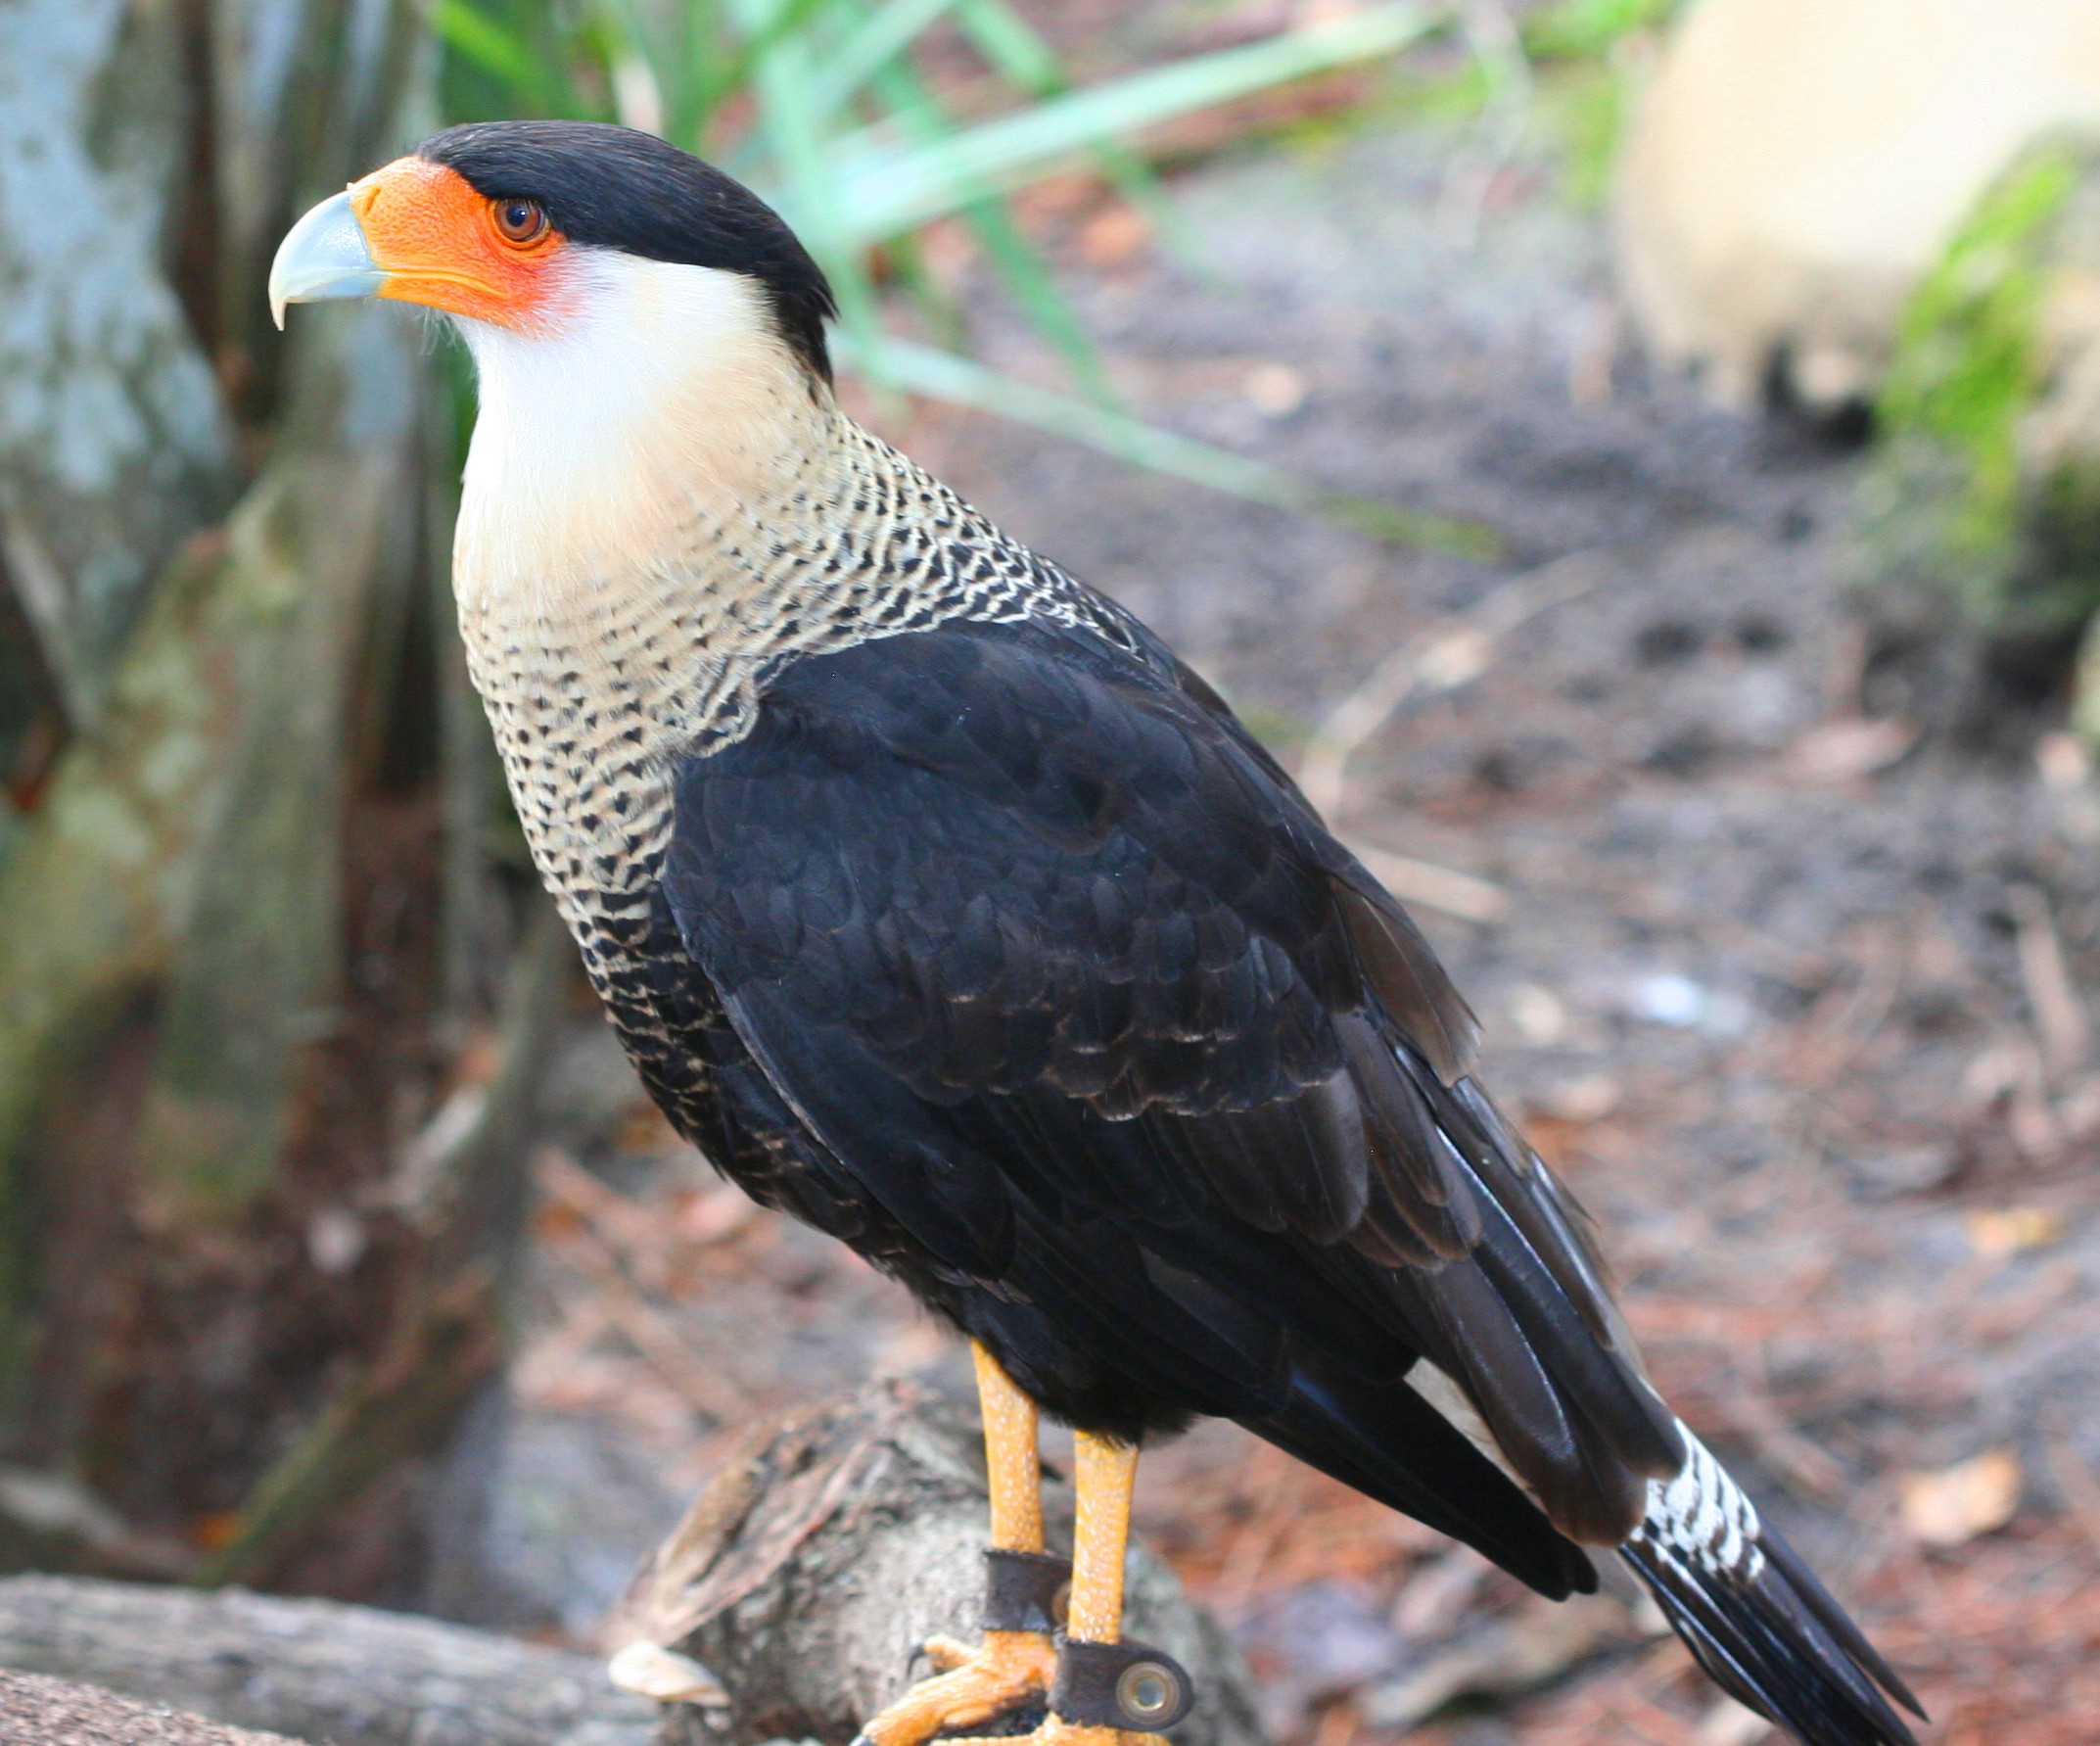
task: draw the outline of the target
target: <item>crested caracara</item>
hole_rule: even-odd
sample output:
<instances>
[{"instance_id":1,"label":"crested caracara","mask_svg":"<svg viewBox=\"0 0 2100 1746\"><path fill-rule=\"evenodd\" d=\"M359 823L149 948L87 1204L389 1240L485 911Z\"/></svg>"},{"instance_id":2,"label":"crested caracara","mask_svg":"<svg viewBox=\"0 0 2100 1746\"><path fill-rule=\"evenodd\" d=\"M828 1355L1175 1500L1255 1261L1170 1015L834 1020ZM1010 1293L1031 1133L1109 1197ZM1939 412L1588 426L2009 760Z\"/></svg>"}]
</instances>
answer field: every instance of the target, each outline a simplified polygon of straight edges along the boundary
<instances>
[{"instance_id":1,"label":"crested caracara","mask_svg":"<svg viewBox=\"0 0 2100 1746\"><path fill-rule=\"evenodd\" d=\"M1896 1746L1905 1687L1719 1465L1654 1393L1613 1302L1585 1217L1473 1078L1474 1020L1406 914L1335 838L1216 694L1132 615L1025 547L839 409L826 357L827 283L779 217L726 175L653 137L598 124L519 122L454 127L306 213L277 254L272 303L381 296L447 312L477 360L481 395L458 524L453 574L464 638L535 858L642 1080L677 1127L753 1196L849 1243L975 1343L993 1488L984 1640L934 1646L945 1670L864 1723L872 1746L907 1746L1029 1706L1049 1711L1040 1733L1096 1745L1173 1722L1189 1701L1176 1667L1119 1634L1128 1498L1141 1441L1217 1414L1476 1549L1550 1597L1596 1587L1593 1551L1623 1558L1720 1684L1813 1746ZM1044 1553L1035 1452L1037 1407L1076 1427L1079 1526L1070 1569Z\"/></svg>"}]
</instances>

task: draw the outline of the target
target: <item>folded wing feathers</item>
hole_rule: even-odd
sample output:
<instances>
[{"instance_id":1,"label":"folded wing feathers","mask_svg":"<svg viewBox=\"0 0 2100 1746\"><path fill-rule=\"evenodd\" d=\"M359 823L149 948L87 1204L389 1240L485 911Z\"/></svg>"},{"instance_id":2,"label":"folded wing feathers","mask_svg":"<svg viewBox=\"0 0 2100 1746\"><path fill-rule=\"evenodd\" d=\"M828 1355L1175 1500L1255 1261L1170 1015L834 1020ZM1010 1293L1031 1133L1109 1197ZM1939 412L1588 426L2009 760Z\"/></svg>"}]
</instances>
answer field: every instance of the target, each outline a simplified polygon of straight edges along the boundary
<instances>
[{"instance_id":1,"label":"folded wing feathers","mask_svg":"<svg viewBox=\"0 0 2100 1746\"><path fill-rule=\"evenodd\" d=\"M1637 1367L1594 1260L1541 1163L1469 1078L1443 1084L1389 1012L1338 1015L1349 1099L1322 1086L1323 1145L1317 1156L1369 1171L1369 1194L1351 1205L1353 1229L1314 1232L1299 1212L1289 1223L1321 1241L1343 1240L1369 1258L1394 1269L1386 1289L1418 1349L1463 1387L1514 1470L1562 1532L1586 1544L1616 1546L1641 1522L1648 1480L1675 1474L1685 1461L1673 1420ZM1351 1125L1369 1140L1352 1148L1329 1134Z\"/></svg>"}]
</instances>

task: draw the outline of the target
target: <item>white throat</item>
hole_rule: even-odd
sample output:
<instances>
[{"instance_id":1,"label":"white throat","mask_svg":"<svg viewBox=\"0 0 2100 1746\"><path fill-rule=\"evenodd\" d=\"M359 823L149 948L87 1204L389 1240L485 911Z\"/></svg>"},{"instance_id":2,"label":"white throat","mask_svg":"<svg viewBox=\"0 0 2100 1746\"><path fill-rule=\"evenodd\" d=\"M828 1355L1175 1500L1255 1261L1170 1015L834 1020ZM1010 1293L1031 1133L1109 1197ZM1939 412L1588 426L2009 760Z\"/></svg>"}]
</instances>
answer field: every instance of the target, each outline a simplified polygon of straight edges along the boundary
<instances>
[{"instance_id":1,"label":"white throat","mask_svg":"<svg viewBox=\"0 0 2100 1746\"><path fill-rule=\"evenodd\" d=\"M543 329L529 334L466 318L457 321L478 364L481 405L466 464L455 552L455 579L464 608L501 594L511 606L556 615L607 585L658 567L669 553L690 545L695 521L730 518L768 496L767 486L799 442L806 445L814 406L807 372L778 336L758 284L743 274L581 248L559 307Z\"/></svg>"}]
</instances>

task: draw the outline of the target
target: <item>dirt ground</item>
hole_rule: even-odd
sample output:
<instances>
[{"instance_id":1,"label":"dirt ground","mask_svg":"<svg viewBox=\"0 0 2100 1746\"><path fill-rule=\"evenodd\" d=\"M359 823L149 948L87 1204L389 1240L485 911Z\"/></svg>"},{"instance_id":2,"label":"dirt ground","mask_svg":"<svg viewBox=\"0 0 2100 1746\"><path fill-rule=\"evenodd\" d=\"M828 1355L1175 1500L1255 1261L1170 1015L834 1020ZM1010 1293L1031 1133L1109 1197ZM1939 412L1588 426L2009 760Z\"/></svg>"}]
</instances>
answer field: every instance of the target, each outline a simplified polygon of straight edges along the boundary
<instances>
[{"instance_id":1,"label":"dirt ground","mask_svg":"<svg viewBox=\"0 0 2100 1746\"><path fill-rule=\"evenodd\" d=\"M1865 629L1849 594L1856 460L1811 434L1718 416L1647 373L1610 293L1602 232L1526 161L1455 174L1452 134L1420 127L1210 165L1175 183L1202 266L1179 266L1117 208L1052 212L1118 377L1141 408L1173 426L1373 495L1490 522L1508 541L1494 563L1403 549L1159 480L999 423L925 412L892 429L1008 527L1147 616L1292 759L1333 748L1321 729L1350 698L1368 734L1343 769L1336 822L1352 843L1470 877L1398 870L1452 909L1415 908L1487 1025L1487 1079L1600 1218L1657 1381L1914 1681L1940 1742L2089 1746L2100 1734L2100 1092L2079 992L2100 957L2099 812L2046 696L1997 698L1990 748L1931 726L1946 713ZM484 1614L586 1640L629 1570L704 1473L722 1425L888 1370L927 1368L959 1389L959 1353L856 1258L743 1203L649 1117L600 1027L581 1013L555 1088L529 1335L509 1412L491 1421L502 1470L487 1540L504 1589ZM1322 1746L1406 1739L1468 1746L1747 1746L1765 1731L1714 1697L1645 1611L1611 1600L1556 1613L1464 1554L1221 1426L1147 1459L1141 1527L1242 1635L1281 1740ZM1025 374L1048 366L987 314L992 353ZM1398 705L1380 720L1364 687L1397 680Z\"/></svg>"}]
</instances>

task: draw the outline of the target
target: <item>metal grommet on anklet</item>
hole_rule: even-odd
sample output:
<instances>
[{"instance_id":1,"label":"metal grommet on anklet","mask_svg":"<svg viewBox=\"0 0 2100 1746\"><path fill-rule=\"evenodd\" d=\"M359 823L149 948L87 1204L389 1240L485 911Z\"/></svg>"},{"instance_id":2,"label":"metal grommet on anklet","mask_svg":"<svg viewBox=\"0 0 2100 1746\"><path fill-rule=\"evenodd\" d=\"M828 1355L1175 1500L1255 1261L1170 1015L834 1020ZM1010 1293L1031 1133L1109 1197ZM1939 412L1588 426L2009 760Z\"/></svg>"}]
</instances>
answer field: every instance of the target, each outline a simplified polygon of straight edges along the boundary
<instances>
[{"instance_id":1,"label":"metal grommet on anklet","mask_svg":"<svg viewBox=\"0 0 2100 1746\"><path fill-rule=\"evenodd\" d=\"M1069 1560L1048 1554L987 1547L983 1628L989 1630L1050 1632L1063 1627L1069 1600L1072 1573Z\"/></svg>"},{"instance_id":2,"label":"metal grommet on anklet","mask_svg":"<svg viewBox=\"0 0 2100 1746\"><path fill-rule=\"evenodd\" d=\"M1127 1640L1112 1644L1068 1640L1059 1644L1057 1670L1050 1694L1050 1712L1067 1722L1156 1734L1184 1719L1193 1706L1194 1690L1187 1671L1169 1655L1148 1645Z\"/></svg>"}]
</instances>

